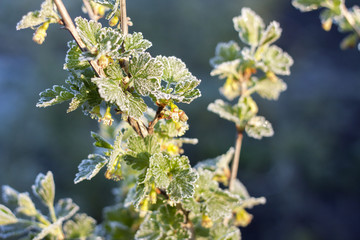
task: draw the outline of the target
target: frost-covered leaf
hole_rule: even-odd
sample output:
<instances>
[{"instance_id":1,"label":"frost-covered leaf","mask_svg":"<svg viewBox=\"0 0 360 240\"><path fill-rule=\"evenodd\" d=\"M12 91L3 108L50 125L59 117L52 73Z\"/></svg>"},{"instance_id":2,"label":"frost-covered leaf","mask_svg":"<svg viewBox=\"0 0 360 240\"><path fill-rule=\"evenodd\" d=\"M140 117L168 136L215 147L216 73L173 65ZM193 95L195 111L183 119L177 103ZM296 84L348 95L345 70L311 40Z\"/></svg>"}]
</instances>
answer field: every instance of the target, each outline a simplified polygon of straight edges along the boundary
<instances>
[{"instance_id":1,"label":"frost-covered leaf","mask_svg":"<svg viewBox=\"0 0 360 240\"><path fill-rule=\"evenodd\" d=\"M16 212L21 213L28 216L35 216L37 213L35 206L28 193L27 192L25 193L20 193L18 196L18 209L17 207Z\"/></svg>"},{"instance_id":2,"label":"frost-covered leaf","mask_svg":"<svg viewBox=\"0 0 360 240\"><path fill-rule=\"evenodd\" d=\"M135 239L140 240L155 240L166 239L170 240L185 239L189 239L191 235L190 231L183 226L185 219L184 215L177 211L177 207L173 207L166 205L161 207L158 211L154 212L146 217L140 227L135 236Z\"/></svg>"},{"instance_id":3,"label":"frost-covered leaf","mask_svg":"<svg viewBox=\"0 0 360 240\"><path fill-rule=\"evenodd\" d=\"M227 226L222 222L219 221L215 226L210 229L210 237L211 239L224 240L240 240L241 238L241 234L239 228L238 228L234 226Z\"/></svg>"},{"instance_id":4,"label":"frost-covered leaf","mask_svg":"<svg viewBox=\"0 0 360 240\"><path fill-rule=\"evenodd\" d=\"M281 92L285 91L287 88L287 86L285 82L279 78L273 79L265 78L267 79L263 79L257 82L255 86L256 91L261 97L266 98L270 100L277 100Z\"/></svg>"},{"instance_id":5,"label":"frost-covered leaf","mask_svg":"<svg viewBox=\"0 0 360 240\"><path fill-rule=\"evenodd\" d=\"M228 192L220 189L217 190L212 192L211 196L210 196L205 200L206 212L208 215L212 220L216 220L220 218L224 218L232 215L232 210L238 205L240 205L239 199Z\"/></svg>"},{"instance_id":6,"label":"frost-covered leaf","mask_svg":"<svg viewBox=\"0 0 360 240\"><path fill-rule=\"evenodd\" d=\"M234 17L233 20L235 30L239 32L239 36L241 40L245 43L254 47L258 45L261 38L261 35L264 30L265 25L261 17L256 14L255 12L248 8L242 8L241 15L237 17Z\"/></svg>"},{"instance_id":7,"label":"frost-covered leaf","mask_svg":"<svg viewBox=\"0 0 360 240\"><path fill-rule=\"evenodd\" d=\"M153 93L159 89L160 85L161 77L163 73L163 67L161 62L156 59L151 57L149 53L141 53L132 57L129 66L129 73L131 74L133 83L135 88L138 93L144 96L148 96L149 94Z\"/></svg>"},{"instance_id":8,"label":"frost-covered leaf","mask_svg":"<svg viewBox=\"0 0 360 240\"><path fill-rule=\"evenodd\" d=\"M74 203L71 198L67 198L63 199L60 199L55 206L55 212L58 219L58 221L64 221L71 218L79 209L79 206Z\"/></svg>"},{"instance_id":9,"label":"frost-covered leaf","mask_svg":"<svg viewBox=\"0 0 360 240\"><path fill-rule=\"evenodd\" d=\"M171 119L171 120L164 121L160 123L160 128L161 134L168 136L172 138L176 137L183 136L188 129L189 131L189 125L186 123L182 123L180 127L179 124L180 123L177 123Z\"/></svg>"},{"instance_id":10,"label":"frost-covered leaf","mask_svg":"<svg viewBox=\"0 0 360 240\"><path fill-rule=\"evenodd\" d=\"M160 152L160 144L158 138L154 135L150 135L144 138L141 138L140 136L132 135L128 140L128 147L130 151L124 158L128 165L131 165L131 167L137 170L142 170L148 167L149 165L149 160L152 155L156 153Z\"/></svg>"},{"instance_id":11,"label":"frost-covered leaf","mask_svg":"<svg viewBox=\"0 0 360 240\"><path fill-rule=\"evenodd\" d=\"M162 188L166 189L176 176L181 173L181 171L185 170L190 168L189 159L185 156L169 156L161 153L157 153L152 155L149 161L149 167L147 171L145 180L153 179L156 187ZM172 184L173 192L176 187L175 184L183 184L183 180L187 177L183 175L189 174L188 179L189 181L194 175L188 172L179 175L179 179ZM177 186L180 188L190 188L187 186ZM196 181L196 173L195 175L195 179ZM173 178L171 181L171 177Z\"/></svg>"},{"instance_id":12,"label":"frost-covered leaf","mask_svg":"<svg viewBox=\"0 0 360 240\"><path fill-rule=\"evenodd\" d=\"M94 132L91 132L91 134L92 138L96 141L93 144L94 146L107 149L113 149L113 146L106 140L101 136L98 134Z\"/></svg>"},{"instance_id":13,"label":"frost-covered leaf","mask_svg":"<svg viewBox=\"0 0 360 240\"><path fill-rule=\"evenodd\" d=\"M232 191L230 192L238 196L242 199L246 199L250 198L250 196L245 186L237 179L235 179L234 183L233 187L234 186Z\"/></svg>"},{"instance_id":14,"label":"frost-covered leaf","mask_svg":"<svg viewBox=\"0 0 360 240\"><path fill-rule=\"evenodd\" d=\"M106 177L115 180L119 180L122 178L121 165L122 156L124 151L122 145L122 140L123 136L120 132L116 137L116 138L114 142L113 149L110 154L109 159L109 161L107 169Z\"/></svg>"},{"instance_id":15,"label":"frost-covered leaf","mask_svg":"<svg viewBox=\"0 0 360 240\"><path fill-rule=\"evenodd\" d=\"M219 77L220 79L225 78L234 78L238 77L240 68L241 61L240 59L236 59L236 60L225 62L218 65L210 72L211 76L215 76L219 75Z\"/></svg>"},{"instance_id":16,"label":"frost-covered leaf","mask_svg":"<svg viewBox=\"0 0 360 240\"><path fill-rule=\"evenodd\" d=\"M5 206L1 204L0 205L0 225L5 225L12 224L18 222L18 220L14 214L13 215L12 211Z\"/></svg>"},{"instance_id":17,"label":"frost-covered leaf","mask_svg":"<svg viewBox=\"0 0 360 240\"><path fill-rule=\"evenodd\" d=\"M328 0L292 0L292 2L293 6L304 12L315 10L323 6L324 3L325 5Z\"/></svg>"},{"instance_id":18,"label":"frost-covered leaf","mask_svg":"<svg viewBox=\"0 0 360 240\"><path fill-rule=\"evenodd\" d=\"M88 53L89 58L86 58L86 53L85 55L85 59L90 60L96 60L100 58L102 56L110 57L116 59L121 58L122 54L120 50L122 46L123 40L123 36L119 29L115 29L108 27L103 27L99 32L96 39L97 44L96 47L97 52L96 50L95 56L92 56L92 52Z\"/></svg>"},{"instance_id":19,"label":"frost-covered leaf","mask_svg":"<svg viewBox=\"0 0 360 240\"><path fill-rule=\"evenodd\" d=\"M85 61L81 59L80 60L82 52L78 45L77 45L75 41L70 41L68 42L68 46L69 50L67 52L65 60L64 69L68 69L79 70L88 68L90 65L88 61Z\"/></svg>"},{"instance_id":20,"label":"frost-covered leaf","mask_svg":"<svg viewBox=\"0 0 360 240\"><path fill-rule=\"evenodd\" d=\"M19 222L11 224L5 225L0 225L0 238L6 239L8 238L19 239L20 236L25 234L29 232L30 230L34 228L32 222L28 221L24 222Z\"/></svg>"},{"instance_id":21,"label":"frost-covered leaf","mask_svg":"<svg viewBox=\"0 0 360 240\"><path fill-rule=\"evenodd\" d=\"M2 188L2 198L4 203L8 205L17 205L18 203L18 195L19 193L14 189L7 185L3 185Z\"/></svg>"},{"instance_id":22,"label":"frost-covered leaf","mask_svg":"<svg viewBox=\"0 0 360 240\"><path fill-rule=\"evenodd\" d=\"M107 78L93 78L92 81L98 86L99 90L98 90L101 97L107 102L111 103L115 103L123 113L127 114L131 117L135 118L137 121L141 117L146 110L147 106L141 98L133 96L130 92L124 92L120 85L120 82L118 81Z\"/></svg>"},{"instance_id":23,"label":"frost-covered leaf","mask_svg":"<svg viewBox=\"0 0 360 240\"><path fill-rule=\"evenodd\" d=\"M40 10L36 11L30 12L23 16L20 22L17 24L16 29L18 30L31 27L35 27L47 21L56 22L59 17L56 11L52 0L45 0L42 4Z\"/></svg>"},{"instance_id":24,"label":"frost-covered leaf","mask_svg":"<svg viewBox=\"0 0 360 240\"><path fill-rule=\"evenodd\" d=\"M89 180L93 178L106 164L108 161L108 159L101 155L95 154L90 154L87 159L82 160L82 161L78 167L79 172L76 175L74 182L76 184L84 180Z\"/></svg>"},{"instance_id":25,"label":"frost-covered leaf","mask_svg":"<svg viewBox=\"0 0 360 240\"><path fill-rule=\"evenodd\" d=\"M77 28L77 30L82 40L90 51L91 50L97 45L97 38L99 34L100 30L102 26L101 24L93 20L88 21L87 19L80 17L76 17L75 20Z\"/></svg>"},{"instance_id":26,"label":"frost-covered leaf","mask_svg":"<svg viewBox=\"0 0 360 240\"><path fill-rule=\"evenodd\" d=\"M44 91L39 94L40 98L38 103L35 105L38 107L46 107L55 105L71 99L74 97L74 94L68 89L62 86L54 85L52 89L48 89Z\"/></svg>"},{"instance_id":27,"label":"frost-covered leaf","mask_svg":"<svg viewBox=\"0 0 360 240\"><path fill-rule=\"evenodd\" d=\"M143 37L142 33L138 32L134 32L134 33L126 35L124 39L124 49L126 53L140 53L145 51L152 46L152 43L149 41L143 38Z\"/></svg>"},{"instance_id":28,"label":"frost-covered leaf","mask_svg":"<svg viewBox=\"0 0 360 240\"><path fill-rule=\"evenodd\" d=\"M280 38L282 31L278 22L274 21L272 22L271 22L263 33L260 40L260 45L269 45L271 44Z\"/></svg>"},{"instance_id":29,"label":"frost-covered leaf","mask_svg":"<svg viewBox=\"0 0 360 240\"><path fill-rule=\"evenodd\" d=\"M256 139L260 139L263 137L269 137L273 136L274 132L271 123L261 116L255 116L248 121L246 125L245 130L247 132L248 136L252 137Z\"/></svg>"},{"instance_id":30,"label":"frost-covered leaf","mask_svg":"<svg viewBox=\"0 0 360 240\"><path fill-rule=\"evenodd\" d=\"M220 117L233 122L240 126L241 122L241 121L239 117L239 113L237 108L232 106L229 104L220 99L218 99L213 103L209 104L208 109L208 111L210 111L219 115Z\"/></svg>"},{"instance_id":31,"label":"frost-covered leaf","mask_svg":"<svg viewBox=\"0 0 360 240\"><path fill-rule=\"evenodd\" d=\"M165 83L161 90L154 94L155 98L159 100L172 100L176 102L190 103L195 99L201 96L200 90L195 88L202 82L192 75L186 67L185 63L184 63L179 59L175 57L168 57L158 56L157 58L164 66L162 79Z\"/></svg>"},{"instance_id":32,"label":"frost-covered leaf","mask_svg":"<svg viewBox=\"0 0 360 240\"><path fill-rule=\"evenodd\" d=\"M84 239L87 237L91 236L94 231L96 226L96 220L90 217L85 214L77 214L74 216L74 220L69 220L64 224L63 228L67 239Z\"/></svg>"},{"instance_id":33,"label":"frost-covered leaf","mask_svg":"<svg viewBox=\"0 0 360 240\"><path fill-rule=\"evenodd\" d=\"M290 75L290 68L293 64L293 60L291 56L287 53L277 46L273 45L268 48L263 54L263 61L266 66L267 66L269 71L271 71L276 74L283 75Z\"/></svg>"},{"instance_id":34,"label":"frost-covered leaf","mask_svg":"<svg viewBox=\"0 0 360 240\"><path fill-rule=\"evenodd\" d=\"M38 174L36 178L35 183L32 187L33 193L47 206L52 206L54 202L55 190L55 186L52 172L48 171L46 175L42 174L43 173Z\"/></svg>"},{"instance_id":35,"label":"frost-covered leaf","mask_svg":"<svg viewBox=\"0 0 360 240\"><path fill-rule=\"evenodd\" d=\"M204 160L196 164L194 168L199 169L197 168L206 169L215 172L224 168L228 167L233 157L234 153L234 149L232 146L226 153L219 156L215 158L211 159Z\"/></svg>"},{"instance_id":36,"label":"frost-covered leaf","mask_svg":"<svg viewBox=\"0 0 360 240\"><path fill-rule=\"evenodd\" d=\"M120 66L119 64L115 63L111 64L105 69L106 76L107 75L110 79L115 80L122 80L126 75L123 70Z\"/></svg>"},{"instance_id":37,"label":"frost-covered leaf","mask_svg":"<svg viewBox=\"0 0 360 240\"><path fill-rule=\"evenodd\" d=\"M196 181L198 177L197 173L192 171L191 169L186 169L181 171L173 177L168 187L168 192L170 196L170 200L171 199L175 201L179 201L185 198L189 198L193 196L194 194L194 188L195 188L194 184Z\"/></svg>"},{"instance_id":38,"label":"frost-covered leaf","mask_svg":"<svg viewBox=\"0 0 360 240\"><path fill-rule=\"evenodd\" d=\"M214 67L222 63L235 60L241 57L239 45L234 41L230 41L226 43L224 42L218 43L215 50L215 58L214 56L211 60L210 58L210 64Z\"/></svg>"}]
</instances>

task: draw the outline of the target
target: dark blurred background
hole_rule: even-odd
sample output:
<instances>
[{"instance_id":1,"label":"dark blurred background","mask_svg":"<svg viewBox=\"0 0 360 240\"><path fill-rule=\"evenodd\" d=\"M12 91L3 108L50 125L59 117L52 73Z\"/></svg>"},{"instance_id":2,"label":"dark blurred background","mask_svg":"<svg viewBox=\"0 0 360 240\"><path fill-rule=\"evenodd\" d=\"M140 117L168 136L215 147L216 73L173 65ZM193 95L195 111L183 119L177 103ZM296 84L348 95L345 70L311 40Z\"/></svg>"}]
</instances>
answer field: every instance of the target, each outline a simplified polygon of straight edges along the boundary
<instances>
[{"instance_id":1,"label":"dark blurred background","mask_svg":"<svg viewBox=\"0 0 360 240\"><path fill-rule=\"evenodd\" d=\"M153 42L151 53L155 55L176 56L183 59L195 76L202 79L201 89L203 97L188 105L180 105L188 114L191 129L186 137L198 137L199 144L185 149L193 163L222 154L234 143L234 125L205 110L208 104L220 97L218 89L224 82L210 76L209 59L213 56L216 44L221 41L238 40L237 33L233 30L232 17L239 15L242 7L249 7L262 16L267 24L273 20L279 21L283 29L283 35L277 43L295 59L291 76L285 78L289 89L282 94L277 102L258 99L261 113L272 122L275 130L274 137L259 141L245 137L238 176L253 196L265 196L268 204L251 209L255 217L250 226L242 230L244 239L279 240L354 240L360 237L360 109L360 52L355 49L345 51L339 50L339 43L344 36L334 29L329 32L322 31L318 12L301 13L291 6L290 0L180 0L130 0L128 4L128 13L135 25L130 30L142 32L146 38ZM79 162L93 151L90 131L97 131L98 124L78 111L66 115L66 104L44 109L35 108L39 92L56 84L62 84L67 75L62 69L66 48L66 42L71 39L69 33L52 24L45 42L41 47L31 40L33 30L16 31L15 26L24 14L31 10L39 9L41 0L25 0L19 1L1 0L0 7L0 142L0 185L8 184L20 191L29 191L38 172L54 171L58 198L71 197L81 206L81 210L101 220L101 207L114 203L111 188L117 185L99 175L92 181L74 185L73 181ZM80 14L81 1L64 0L73 17ZM348 7L358 3L347 0Z\"/></svg>"}]
</instances>

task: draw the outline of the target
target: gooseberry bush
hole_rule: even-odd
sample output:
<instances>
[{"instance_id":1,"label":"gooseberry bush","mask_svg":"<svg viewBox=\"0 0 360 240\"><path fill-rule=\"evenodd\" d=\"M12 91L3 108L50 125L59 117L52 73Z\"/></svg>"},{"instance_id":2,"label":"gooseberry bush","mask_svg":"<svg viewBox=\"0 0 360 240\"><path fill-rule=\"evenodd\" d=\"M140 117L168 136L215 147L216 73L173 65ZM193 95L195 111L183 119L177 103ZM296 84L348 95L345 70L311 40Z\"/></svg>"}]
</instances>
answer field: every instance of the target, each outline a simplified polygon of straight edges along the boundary
<instances>
[{"instance_id":1,"label":"gooseberry bush","mask_svg":"<svg viewBox=\"0 0 360 240\"><path fill-rule=\"evenodd\" d=\"M247 210L259 204L265 204L265 198L252 198L241 182L236 178L243 134L259 139L272 136L274 131L270 122L258 114L258 107L252 96L255 92L261 97L272 100L278 99L280 93L286 89L286 83L279 77L289 75L293 59L274 43L281 35L280 24L274 21L266 26L261 17L248 8L243 8L240 15L233 19L234 28L238 32L240 41L220 42L210 63L214 67L210 74L226 80L220 92L229 102L220 99L209 105L208 109L223 118L235 123L237 135L236 148L230 148L224 155L198 162L193 168L182 148L183 144L196 144L198 140L183 137L189 127L187 123L188 117L178 104L189 104L202 95L197 87L201 81L193 76L182 61L176 57L152 56L146 51L153 45L140 32L128 32L131 21L126 15L126 0L83 0L83 9L91 20L79 16L73 21L61 0L44 0L40 10L27 13L17 25L17 29L31 28L35 30L33 40L40 44L44 43L49 25L58 24L68 30L74 39L68 42L64 68L70 74L63 84L54 86L41 92L37 107L47 107L69 101L68 113L82 108L83 113L100 122L100 132L91 132L95 149L88 157L80 162L74 181L76 185L93 178L104 168L106 179L119 181L119 187L115 188L116 204L103 209L104 220L100 223L83 213L78 213L79 207L70 198L55 200L55 185L52 172L38 175L32 188L33 193L47 209L45 213L41 206L36 206L28 192L21 193L8 186L2 186L2 198L5 205L0 204L0 238L41 239L235 239L241 239L240 227L245 227L251 222L252 216ZM108 27L97 21L102 18L108 19Z\"/></svg>"}]
</instances>

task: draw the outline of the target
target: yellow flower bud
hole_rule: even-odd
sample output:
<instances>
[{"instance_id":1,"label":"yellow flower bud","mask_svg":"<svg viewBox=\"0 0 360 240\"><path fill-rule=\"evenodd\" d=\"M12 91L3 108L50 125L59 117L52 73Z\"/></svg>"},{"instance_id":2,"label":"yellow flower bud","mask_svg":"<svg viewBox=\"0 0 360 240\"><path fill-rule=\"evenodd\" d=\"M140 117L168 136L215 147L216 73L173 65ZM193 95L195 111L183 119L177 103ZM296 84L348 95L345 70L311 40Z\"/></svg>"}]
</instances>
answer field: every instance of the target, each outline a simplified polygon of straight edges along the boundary
<instances>
[{"instance_id":1,"label":"yellow flower bud","mask_svg":"<svg viewBox=\"0 0 360 240\"><path fill-rule=\"evenodd\" d=\"M157 194L156 189L154 184L152 184L152 188L149 195L150 200L151 204L156 204L157 200Z\"/></svg>"},{"instance_id":2,"label":"yellow flower bud","mask_svg":"<svg viewBox=\"0 0 360 240\"><path fill-rule=\"evenodd\" d=\"M207 228L211 228L213 226L213 222L209 216L205 214L203 214L202 217L202 221L201 223L202 227Z\"/></svg>"},{"instance_id":3,"label":"yellow flower bud","mask_svg":"<svg viewBox=\"0 0 360 240\"><path fill-rule=\"evenodd\" d=\"M149 206L149 201L146 197L142 202L140 208L140 217L143 217L141 218L145 217L147 212L148 212Z\"/></svg>"},{"instance_id":4,"label":"yellow flower bud","mask_svg":"<svg viewBox=\"0 0 360 240\"><path fill-rule=\"evenodd\" d=\"M110 114L111 108L109 107L107 107L106 111L102 119L101 119L105 125L111 126L114 120L112 118L111 112Z\"/></svg>"},{"instance_id":5,"label":"yellow flower bud","mask_svg":"<svg viewBox=\"0 0 360 240\"><path fill-rule=\"evenodd\" d=\"M253 216L247 212L243 207L236 212L235 221L235 225L238 226L245 227L251 223Z\"/></svg>"},{"instance_id":6,"label":"yellow flower bud","mask_svg":"<svg viewBox=\"0 0 360 240\"><path fill-rule=\"evenodd\" d=\"M97 62L100 67L104 69L105 68L109 65L111 61L109 57L105 55L101 55Z\"/></svg>"},{"instance_id":7,"label":"yellow flower bud","mask_svg":"<svg viewBox=\"0 0 360 240\"><path fill-rule=\"evenodd\" d=\"M109 21L109 25L112 27L116 26L119 22L119 17L116 15L112 17Z\"/></svg>"},{"instance_id":8,"label":"yellow flower bud","mask_svg":"<svg viewBox=\"0 0 360 240\"><path fill-rule=\"evenodd\" d=\"M327 19L328 20L322 22L322 28L326 31L330 31L332 27L332 19L331 18Z\"/></svg>"},{"instance_id":9,"label":"yellow flower bud","mask_svg":"<svg viewBox=\"0 0 360 240\"><path fill-rule=\"evenodd\" d=\"M38 27L33 36L33 41L34 41L39 44L42 44L44 42L45 38L47 35L47 33L46 32L49 26L49 22L46 22L44 23L40 26Z\"/></svg>"}]
</instances>

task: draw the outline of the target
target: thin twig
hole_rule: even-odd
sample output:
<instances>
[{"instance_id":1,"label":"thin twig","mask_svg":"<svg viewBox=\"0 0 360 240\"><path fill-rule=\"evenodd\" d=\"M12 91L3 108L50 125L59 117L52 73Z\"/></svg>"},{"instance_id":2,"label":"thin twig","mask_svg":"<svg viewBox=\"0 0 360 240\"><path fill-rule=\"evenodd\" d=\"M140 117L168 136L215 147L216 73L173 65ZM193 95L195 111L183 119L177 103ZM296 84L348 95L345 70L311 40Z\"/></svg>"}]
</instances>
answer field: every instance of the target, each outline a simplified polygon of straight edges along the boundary
<instances>
[{"instance_id":1,"label":"thin twig","mask_svg":"<svg viewBox=\"0 0 360 240\"><path fill-rule=\"evenodd\" d=\"M85 44L81 39L71 18L67 10L62 1L63 0L54 0L54 2L60 15L61 15L64 26L70 33L82 51L84 52L88 51ZM104 72L103 71L95 61L89 61L90 64L98 76L104 76Z\"/></svg>"},{"instance_id":2,"label":"thin twig","mask_svg":"<svg viewBox=\"0 0 360 240\"><path fill-rule=\"evenodd\" d=\"M360 38L360 30L356 25L356 23L353 17L348 10L345 5L345 3L343 3L341 4L341 8L342 14L343 14L345 18L357 34Z\"/></svg>"},{"instance_id":3,"label":"thin twig","mask_svg":"<svg viewBox=\"0 0 360 240\"><path fill-rule=\"evenodd\" d=\"M148 128L148 132L149 134L153 134L154 130L154 128L157 123L161 118L163 109L166 107L162 105L161 104L158 108L158 109L154 118L153 121L150 122Z\"/></svg>"},{"instance_id":4,"label":"thin twig","mask_svg":"<svg viewBox=\"0 0 360 240\"><path fill-rule=\"evenodd\" d=\"M87 0L83 0L83 3L85 7L90 18L91 19L95 21L99 21L97 20L99 19L94 12L92 7L89 1Z\"/></svg>"},{"instance_id":5,"label":"thin twig","mask_svg":"<svg viewBox=\"0 0 360 240\"><path fill-rule=\"evenodd\" d=\"M243 137L243 132L239 130L237 134L235 149L235 153L233 161L231 170L231 174L229 186L229 190L232 191L234 190L234 186L237 175L239 162L241 150L242 143Z\"/></svg>"}]
</instances>

